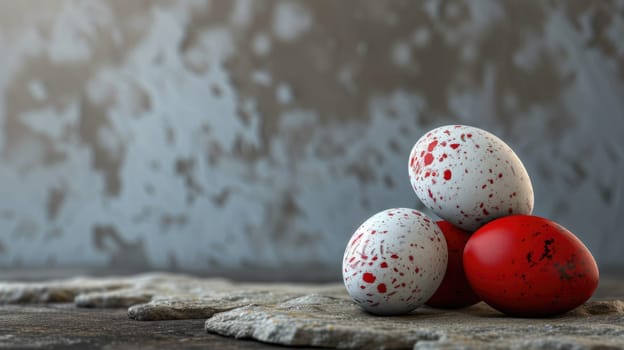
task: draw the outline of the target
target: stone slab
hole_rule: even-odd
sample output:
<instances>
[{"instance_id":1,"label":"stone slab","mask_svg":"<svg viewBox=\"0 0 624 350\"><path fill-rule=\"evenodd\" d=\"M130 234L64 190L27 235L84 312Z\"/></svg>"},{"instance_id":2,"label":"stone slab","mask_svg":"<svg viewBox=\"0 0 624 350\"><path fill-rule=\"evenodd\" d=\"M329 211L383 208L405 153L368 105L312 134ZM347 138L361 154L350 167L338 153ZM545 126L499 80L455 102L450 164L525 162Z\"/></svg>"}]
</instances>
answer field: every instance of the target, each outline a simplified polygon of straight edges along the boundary
<instances>
[{"instance_id":1,"label":"stone slab","mask_svg":"<svg viewBox=\"0 0 624 350\"><path fill-rule=\"evenodd\" d=\"M83 277L45 282L28 283L0 282L0 304L24 304L62 302L73 302L76 306L99 309L116 308L127 308L130 319L145 321L205 319L204 328L206 332L240 339L253 339L263 342L283 345L337 348L392 349L505 349L510 348L525 349L624 349L624 280L620 278L604 278L595 298L584 305L562 316L543 319L527 319L506 317L483 303L465 309L449 311L423 307L408 315L397 317L380 317L367 314L351 301L341 283L318 284L266 283L241 283L218 278L201 278L178 274L151 273L133 276L99 278Z\"/></svg>"},{"instance_id":2,"label":"stone slab","mask_svg":"<svg viewBox=\"0 0 624 350\"><path fill-rule=\"evenodd\" d=\"M624 302L615 300L609 301L592 301L570 313L556 318L542 319L523 319L506 317L482 303L462 310L446 311L429 308L420 308L409 315L397 317L376 317L366 313L344 299L309 295L272 306L247 306L214 315L205 322L207 331L239 338L251 338L272 343L292 345L366 349L404 349L408 348L423 349L433 348L502 349L531 347L540 349L565 348L574 344L573 348L624 347Z\"/></svg>"}]
</instances>

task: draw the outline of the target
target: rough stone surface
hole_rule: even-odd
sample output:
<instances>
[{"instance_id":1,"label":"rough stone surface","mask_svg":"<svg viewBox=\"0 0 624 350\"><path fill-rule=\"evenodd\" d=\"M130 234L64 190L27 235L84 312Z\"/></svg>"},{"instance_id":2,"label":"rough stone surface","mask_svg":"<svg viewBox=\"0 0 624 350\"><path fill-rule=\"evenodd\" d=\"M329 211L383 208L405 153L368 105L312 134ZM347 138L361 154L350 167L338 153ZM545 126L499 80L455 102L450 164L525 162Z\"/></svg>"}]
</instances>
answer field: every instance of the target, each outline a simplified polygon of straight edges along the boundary
<instances>
[{"instance_id":1,"label":"rough stone surface","mask_svg":"<svg viewBox=\"0 0 624 350\"><path fill-rule=\"evenodd\" d=\"M12 304L27 303L73 302L78 306L96 308L128 307L128 317L137 320L176 320L206 318L205 327L206 332L242 339L253 339L272 344L339 348L388 349L527 349L624 349L624 280L604 278L596 298L568 313L558 317L539 319L509 318L483 303L465 309L449 311L423 307L406 316L380 317L368 314L351 301L340 283L323 285L271 283L239 283L221 279L199 278L183 275L153 273L129 277L107 278L79 278L33 283L0 283L0 303Z\"/></svg>"},{"instance_id":2,"label":"rough stone surface","mask_svg":"<svg viewBox=\"0 0 624 350\"><path fill-rule=\"evenodd\" d=\"M77 278L69 280L52 281L43 283L22 283L16 282L0 283L0 303L10 304L25 303L42 303L65 302L72 302L77 295L84 293L100 293L112 290L127 288L131 285L126 279L108 278L95 279L93 278Z\"/></svg>"},{"instance_id":3,"label":"rough stone surface","mask_svg":"<svg viewBox=\"0 0 624 350\"><path fill-rule=\"evenodd\" d=\"M213 314L239 308L247 305L262 304L275 304L302 295L301 293L258 291L243 290L241 291L234 291L217 293L211 296L204 296L193 298L182 296L162 298L155 298L151 302L130 307L128 311L129 317L138 320L159 320L176 319L207 318L213 316Z\"/></svg>"},{"instance_id":4,"label":"rough stone surface","mask_svg":"<svg viewBox=\"0 0 624 350\"><path fill-rule=\"evenodd\" d=\"M272 306L263 306L251 305L215 315L206 321L206 331L241 338L253 338L265 342L301 346L308 345L326 347L369 349L386 348L408 348L420 340L439 340L443 333L430 329L423 330L416 328L406 317L376 317L364 312L352 302L344 299L317 295L307 295Z\"/></svg>"},{"instance_id":5,"label":"rough stone surface","mask_svg":"<svg viewBox=\"0 0 624 350\"><path fill-rule=\"evenodd\" d=\"M482 303L466 309L455 311L445 311L428 308L420 308L408 315L399 317L376 317L366 313L345 299L309 295L272 306L252 305L217 314L206 321L206 331L241 338L253 338L266 342L291 345L308 345L325 347L371 349L401 349L413 347L417 349L442 348L506 349L513 348L561 349L576 348L580 349L604 347L624 348L624 313L622 301L592 301L569 314L560 317L547 319L522 319L506 317Z\"/></svg>"}]
</instances>

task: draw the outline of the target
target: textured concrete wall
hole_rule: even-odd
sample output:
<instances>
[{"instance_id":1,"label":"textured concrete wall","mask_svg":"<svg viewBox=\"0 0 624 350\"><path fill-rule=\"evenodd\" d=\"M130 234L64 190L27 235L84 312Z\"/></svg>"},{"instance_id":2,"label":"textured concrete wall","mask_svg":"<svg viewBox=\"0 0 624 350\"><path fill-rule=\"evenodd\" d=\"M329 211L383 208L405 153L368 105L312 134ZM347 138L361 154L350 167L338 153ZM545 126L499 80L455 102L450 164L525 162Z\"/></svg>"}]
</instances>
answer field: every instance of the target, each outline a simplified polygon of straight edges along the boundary
<instances>
[{"instance_id":1,"label":"textured concrete wall","mask_svg":"<svg viewBox=\"0 0 624 350\"><path fill-rule=\"evenodd\" d=\"M0 266L86 265L193 269L214 272L220 269L270 268L310 266L338 273L345 242L359 223L375 212L393 206L420 207L406 177L409 149L425 129L448 123L472 124L496 133L514 148L531 174L536 192L536 214L554 218L582 238L603 266L624 264L624 233L620 225L624 204L624 1L324 1L0 1Z\"/></svg>"}]
</instances>

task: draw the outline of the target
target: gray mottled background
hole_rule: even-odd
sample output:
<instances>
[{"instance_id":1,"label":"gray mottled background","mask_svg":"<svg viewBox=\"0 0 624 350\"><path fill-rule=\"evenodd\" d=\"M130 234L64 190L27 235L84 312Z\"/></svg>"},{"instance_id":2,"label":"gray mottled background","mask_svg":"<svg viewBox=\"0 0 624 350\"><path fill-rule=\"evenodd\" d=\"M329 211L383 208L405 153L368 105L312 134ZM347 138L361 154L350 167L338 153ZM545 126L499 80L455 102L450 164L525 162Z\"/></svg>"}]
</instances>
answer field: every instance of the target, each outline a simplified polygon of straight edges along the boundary
<instances>
[{"instance_id":1,"label":"gray mottled background","mask_svg":"<svg viewBox=\"0 0 624 350\"><path fill-rule=\"evenodd\" d=\"M495 132L516 150L532 177L536 194L536 214L554 219L581 237L603 267L624 266L624 234L621 223L624 207L624 1L211 1L0 1L0 267L75 266L188 270L210 273L255 269L281 271L306 269L337 277L346 240L363 220L377 211L393 206L421 207L409 185L406 161L411 147L425 130L447 123L471 124Z\"/></svg>"}]
</instances>

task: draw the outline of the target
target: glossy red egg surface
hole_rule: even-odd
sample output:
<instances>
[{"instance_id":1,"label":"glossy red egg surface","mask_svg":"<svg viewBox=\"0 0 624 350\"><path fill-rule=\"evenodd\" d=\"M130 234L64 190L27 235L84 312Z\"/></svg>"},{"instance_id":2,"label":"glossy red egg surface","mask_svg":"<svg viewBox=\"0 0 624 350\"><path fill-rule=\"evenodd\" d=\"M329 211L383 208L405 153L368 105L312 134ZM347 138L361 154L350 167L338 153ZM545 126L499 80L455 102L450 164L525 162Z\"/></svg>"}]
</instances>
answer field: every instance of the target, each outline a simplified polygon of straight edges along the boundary
<instances>
[{"instance_id":1,"label":"glossy red egg surface","mask_svg":"<svg viewBox=\"0 0 624 350\"><path fill-rule=\"evenodd\" d=\"M463 250L470 236L469 232L456 227L445 221L438 221L437 224L443 232L447 243L448 251L448 263L445 275L441 284L434 294L426 303L426 305L437 308L442 308L449 309L466 307L475 304L481 300L472 289L465 275L463 265Z\"/></svg>"},{"instance_id":2,"label":"glossy red egg surface","mask_svg":"<svg viewBox=\"0 0 624 350\"><path fill-rule=\"evenodd\" d=\"M564 313L582 304L591 297L598 285L599 273L596 263L590 252L581 241L568 230L556 223L540 217L525 215L514 215L495 220L482 227L471 236L466 245L463 258L465 273L474 291L489 305L508 315L526 317L543 317Z\"/></svg>"}]
</instances>

